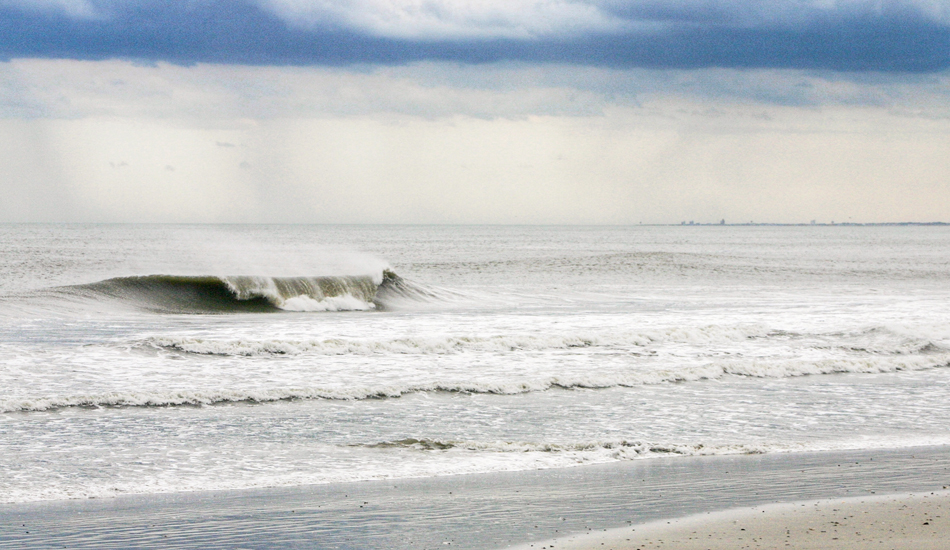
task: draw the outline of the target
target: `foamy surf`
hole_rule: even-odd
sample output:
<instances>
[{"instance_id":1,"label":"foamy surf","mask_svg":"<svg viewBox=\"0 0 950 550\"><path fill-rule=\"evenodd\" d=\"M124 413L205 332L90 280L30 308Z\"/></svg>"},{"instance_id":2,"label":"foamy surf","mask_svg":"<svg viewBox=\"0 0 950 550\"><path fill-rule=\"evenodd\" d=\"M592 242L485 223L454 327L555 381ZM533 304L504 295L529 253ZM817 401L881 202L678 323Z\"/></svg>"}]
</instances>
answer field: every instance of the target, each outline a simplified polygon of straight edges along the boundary
<instances>
[{"instance_id":1,"label":"foamy surf","mask_svg":"<svg viewBox=\"0 0 950 550\"><path fill-rule=\"evenodd\" d=\"M188 337L154 337L144 340L140 345L175 351L202 355L241 356L301 355L305 354L336 355L350 354L367 355L395 353L403 354L439 355L472 352L540 351L579 348L640 348L663 343L678 343L699 344L717 342L734 342L766 337L772 332L764 326L741 326L737 327L707 326L691 328L682 327L612 333L600 332L536 335L531 334L426 336L386 339L362 338L309 339L303 340L274 339L260 340L245 339L223 340Z\"/></svg>"},{"instance_id":2,"label":"foamy surf","mask_svg":"<svg viewBox=\"0 0 950 550\"><path fill-rule=\"evenodd\" d=\"M406 438L401 440L359 445L368 448L402 448L428 452L456 450L462 451L504 453L598 453L615 460L674 455L687 456L697 456L731 454L760 454L790 449L789 447L763 444L755 445L736 444L670 443L665 444L631 440L617 440L570 442L496 441L442 440Z\"/></svg>"},{"instance_id":3,"label":"foamy surf","mask_svg":"<svg viewBox=\"0 0 950 550\"><path fill-rule=\"evenodd\" d=\"M848 342L840 334L795 334L771 329L763 325L747 325L731 326L710 325L701 327L673 327L634 331L591 331L559 334L437 335L386 339L372 338L287 339L221 339L167 336L150 337L134 345L184 353L202 355L252 357L313 355L365 355L400 354L439 355L484 352L527 352L584 348L621 351L628 350L632 353L652 353L648 348L666 344L717 345L757 340L794 341L811 348L822 349L837 349L848 352L886 355L947 354L947 349L931 341L907 336L876 328L852 335ZM867 335L877 336L872 341Z\"/></svg>"},{"instance_id":4,"label":"foamy surf","mask_svg":"<svg viewBox=\"0 0 950 550\"><path fill-rule=\"evenodd\" d=\"M265 465L259 464L252 476L233 463L220 471L202 472L187 464L178 465L179 474L173 478L132 476L107 481L94 479L73 479L53 485L14 487L0 493L0 503L18 503L76 499L107 499L136 494L162 494L195 491L213 491L361 482L376 480L392 480L488 473L554 469L632 461L674 459L683 457L757 455L787 453L923 447L950 443L950 438L938 438L867 441L842 439L835 442L813 443L760 442L751 444L700 442L655 442L635 440L562 441L504 441L408 439L353 445L344 450L350 461L332 465L320 464L319 455L307 460L277 456Z\"/></svg>"},{"instance_id":5,"label":"foamy surf","mask_svg":"<svg viewBox=\"0 0 950 550\"><path fill-rule=\"evenodd\" d=\"M0 493L0 503L25 502L65 499L111 498L132 494L159 494L172 492L273 487L451 475L558 468L623 461L684 456L741 455L808 449L804 446L758 445L721 445L678 443L669 444L628 441L566 442L442 441L409 439L399 441L350 446L345 450L350 454L357 454L361 468L355 469L324 467L303 471L291 464L270 464L270 469L251 479L239 471L225 478L206 475L186 469L182 477L173 481L129 478L104 485L91 480L57 487L35 487ZM395 463L380 460L379 452L387 450L405 458L414 456L422 460Z\"/></svg>"},{"instance_id":6,"label":"foamy surf","mask_svg":"<svg viewBox=\"0 0 950 550\"><path fill-rule=\"evenodd\" d=\"M948 233L921 228L557 228L435 227L182 227L173 231L232 262L168 242L167 226L9 226L0 237L8 273L0 283L0 467L0 497L11 501L317 483L563 467L601 462L717 454L912 446L950 441L950 367ZM324 261L321 242L367 250L374 261ZM250 239L261 244L268 261L241 245ZM152 259L163 250L180 260ZM381 255L400 266L387 272Z\"/></svg>"},{"instance_id":7,"label":"foamy surf","mask_svg":"<svg viewBox=\"0 0 950 550\"><path fill-rule=\"evenodd\" d=\"M560 389L565 390L585 389L592 390L687 382L715 381L728 377L776 379L842 374L874 374L920 371L950 367L950 354L914 357L902 356L874 356L862 358L814 361L789 360L768 362L757 360L711 362L702 366L674 368L650 368L606 375L571 375L544 377L480 377L473 379L439 379L378 385L335 385L289 388L243 389L208 389L157 391L118 391L80 395L0 397L0 412L32 412L69 408L201 406L229 403L260 403L301 400L336 400L357 401L371 399L397 398L416 393L445 393L503 395L516 395Z\"/></svg>"}]
</instances>

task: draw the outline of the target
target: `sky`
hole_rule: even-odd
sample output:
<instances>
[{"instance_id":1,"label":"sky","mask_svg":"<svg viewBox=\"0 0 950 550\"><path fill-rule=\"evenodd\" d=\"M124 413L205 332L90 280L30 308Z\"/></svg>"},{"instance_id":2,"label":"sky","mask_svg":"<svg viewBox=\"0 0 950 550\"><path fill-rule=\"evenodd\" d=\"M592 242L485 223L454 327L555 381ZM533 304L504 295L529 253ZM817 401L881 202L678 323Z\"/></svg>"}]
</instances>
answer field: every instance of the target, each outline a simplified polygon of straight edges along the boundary
<instances>
[{"instance_id":1,"label":"sky","mask_svg":"<svg viewBox=\"0 0 950 550\"><path fill-rule=\"evenodd\" d=\"M694 222L761 223L950 221L950 0L0 0L0 222L419 223L633 224Z\"/></svg>"}]
</instances>

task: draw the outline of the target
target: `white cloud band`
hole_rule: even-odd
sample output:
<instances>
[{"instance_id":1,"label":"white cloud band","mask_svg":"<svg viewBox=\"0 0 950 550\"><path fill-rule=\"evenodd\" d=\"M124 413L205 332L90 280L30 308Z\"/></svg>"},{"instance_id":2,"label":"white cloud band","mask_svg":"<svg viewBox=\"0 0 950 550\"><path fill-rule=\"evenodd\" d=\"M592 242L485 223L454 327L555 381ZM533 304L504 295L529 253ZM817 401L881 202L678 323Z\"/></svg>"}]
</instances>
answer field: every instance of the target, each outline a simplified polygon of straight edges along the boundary
<instances>
[{"instance_id":1,"label":"white cloud band","mask_svg":"<svg viewBox=\"0 0 950 550\"><path fill-rule=\"evenodd\" d=\"M431 40L450 39L524 39L592 33L608 33L633 30L648 31L675 25L727 25L748 27L801 25L823 18L874 17L918 17L940 24L950 23L950 0L582 0L256 0L265 9L293 26L308 28L327 25L390 38Z\"/></svg>"},{"instance_id":2,"label":"white cloud band","mask_svg":"<svg viewBox=\"0 0 950 550\"><path fill-rule=\"evenodd\" d=\"M376 36L399 38L432 39L475 39L498 38L524 39L545 36L592 32L610 32L622 29L628 24L623 20L602 10L594 3L572 0L280 0L261 0L261 6L292 25L309 27L328 24L361 31Z\"/></svg>"}]
</instances>

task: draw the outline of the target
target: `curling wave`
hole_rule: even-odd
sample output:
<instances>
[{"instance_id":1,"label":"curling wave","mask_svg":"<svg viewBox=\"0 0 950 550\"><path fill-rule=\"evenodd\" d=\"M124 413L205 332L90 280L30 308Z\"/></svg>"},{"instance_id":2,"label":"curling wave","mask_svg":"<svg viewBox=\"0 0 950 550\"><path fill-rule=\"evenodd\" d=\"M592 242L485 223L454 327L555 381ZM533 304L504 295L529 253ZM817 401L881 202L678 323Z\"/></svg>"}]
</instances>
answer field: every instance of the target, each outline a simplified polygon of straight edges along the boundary
<instances>
[{"instance_id":1,"label":"curling wave","mask_svg":"<svg viewBox=\"0 0 950 550\"><path fill-rule=\"evenodd\" d=\"M56 289L60 294L96 299L103 297L116 300L161 313L248 313L286 311L333 311L385 309L398 300L427 300L435 298L435 294L409 282L391 271L385 269L379 277L362 276L308 277L219 276L152 275L113 278L93 283Z\"/></svg>"}]
</instances>

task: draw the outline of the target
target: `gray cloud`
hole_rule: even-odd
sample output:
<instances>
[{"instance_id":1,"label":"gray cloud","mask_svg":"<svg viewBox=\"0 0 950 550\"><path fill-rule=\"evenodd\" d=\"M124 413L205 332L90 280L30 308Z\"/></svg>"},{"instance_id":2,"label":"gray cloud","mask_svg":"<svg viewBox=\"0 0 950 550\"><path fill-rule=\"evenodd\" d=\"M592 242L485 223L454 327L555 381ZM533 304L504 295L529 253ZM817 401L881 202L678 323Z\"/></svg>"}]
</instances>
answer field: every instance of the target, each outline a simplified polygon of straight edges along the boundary
<instances>
[{"instance_id":1,"label":"gray cloud","mask_svg":"<svg viewBox=\"0 0 950 550\"><path fill-rule=\"evenodd\" d=\"M0 117L18 118L142 117L200 120L267 119L290 117L328 117L396 114L427 118L463 116L485 119L537 116L599 116L612 107L638 108L659 98L675 97L694 102L708 101L754 106L793 106L814 108L838 105L884 108L931 118L950 115L950 74L895 75L887 73L845 73L826 71L713 69L691 70L612 69L566 65L537 65L505 63L470 66L454 63L420 63L396 67L366 66L352 68L258 67L217 65L180 66L165 64L146 66L120 61L21 60L0 64ZM234 142L221 141L217 146L226 148Z\"/></svg>"},{"instance_id":2,"label":"gray cloud","mask_svg":"<svg viewBox=\"0 0 950 550\"><path fill-rule=\"evenodd\" d=\"M88 59L120 58L188 64L203 62L266 65L303 65L402 64L427 60L472 63L514 61L622 68L703 68L714 67L801 68L858 71L928 72L950 68L950 3L945 1L899 0L802 1L648 0L487 0L463 2L446 0L194 0L186 2L95 0L0 0L0 58L36 57Z\"/></svg>"}]
</instances>

